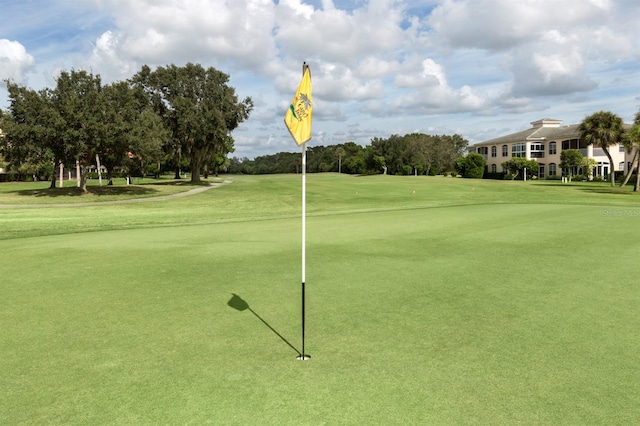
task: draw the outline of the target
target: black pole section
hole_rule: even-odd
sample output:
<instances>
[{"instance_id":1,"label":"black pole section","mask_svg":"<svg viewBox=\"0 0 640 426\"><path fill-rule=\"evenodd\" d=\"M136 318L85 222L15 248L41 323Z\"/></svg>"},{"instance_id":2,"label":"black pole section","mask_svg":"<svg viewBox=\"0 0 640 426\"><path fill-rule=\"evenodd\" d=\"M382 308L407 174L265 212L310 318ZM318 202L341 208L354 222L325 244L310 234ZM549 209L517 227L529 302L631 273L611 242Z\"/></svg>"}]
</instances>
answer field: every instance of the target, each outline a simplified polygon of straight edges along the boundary
<instances>
[{"instance_id":1,"label":"black pole section","mask_svg":"<svg viewBox=\"0 0 640 426\"><path fill-rule=\"evenodd\" d=\"M302 356L306 358L305 345L305 282L302 282Z\"/></svg>"}]
</instances>

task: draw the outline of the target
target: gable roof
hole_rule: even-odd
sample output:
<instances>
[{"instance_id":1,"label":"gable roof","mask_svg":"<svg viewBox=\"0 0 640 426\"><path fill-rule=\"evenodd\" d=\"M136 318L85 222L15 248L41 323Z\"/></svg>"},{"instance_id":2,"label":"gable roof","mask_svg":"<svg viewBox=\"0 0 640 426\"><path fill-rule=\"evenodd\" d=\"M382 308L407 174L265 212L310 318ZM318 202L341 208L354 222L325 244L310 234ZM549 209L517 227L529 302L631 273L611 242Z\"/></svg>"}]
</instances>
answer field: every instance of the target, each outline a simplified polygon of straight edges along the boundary
<instances>
[{"instance_id":1,"label":"gable roof","mask_svg":"<svg viewBox=\"0 0 640 426\"><path fill-rule=\"evenodd\" d=\"M579 137L579 124L575 124L564 126L560 126L561 120L545 118L531 123L532 127L528 129L475 144L473 146L495 145L508 143L532 141L547 141L558 140L575 139Z\"/></svg>"}]
</instances>

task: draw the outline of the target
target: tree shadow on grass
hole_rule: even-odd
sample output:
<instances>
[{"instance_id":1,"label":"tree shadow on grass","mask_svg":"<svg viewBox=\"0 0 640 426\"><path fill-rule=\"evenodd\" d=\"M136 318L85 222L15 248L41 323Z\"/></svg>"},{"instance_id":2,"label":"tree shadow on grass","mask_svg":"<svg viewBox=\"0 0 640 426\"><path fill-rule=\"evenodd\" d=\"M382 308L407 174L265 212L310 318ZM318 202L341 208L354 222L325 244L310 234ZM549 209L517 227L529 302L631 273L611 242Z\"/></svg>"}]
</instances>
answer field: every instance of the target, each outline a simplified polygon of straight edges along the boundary
<instances>
[{"instance_id":1,"label":"tree shadow on grass","mask_svg":"<svg viewBox=\"0 0 640 426\"><path fill-rule=\"evenodd\" d=\"M145 196L152 195L159 192L157 189L135 186L103 186L101 187L91 187L87 188L88 193L83 193L81 189L76 187L64 188L57 188L35 189L14 191L17 194L23 196L56 198L59 197L79 197L87 195L100 196L112 196L116 195L129 196Z\"/></svg>"},{"instance_id":2,"label":"tree shadow on grass","mask_svg":"<svg viewBox=\"0 0 640 426\"><path fill-rule=\"evenodd\" d=\"M241 312L247 310L249 311L274 333L285 343L292 349L301 357L301 352L297 349L286 339L276 330L251 308L248 303L239 296L233 293L232 294L232 298L228 301L227 305L236 310Z\"/></svg>"},{"instance_id":3,"label":"tree shadow on grass","mask_svg":"<svg viewBox=\"0 0 640 426\"><path fill-rule=\"evenodd\" d=\"M143 182L138 184L141 185L176 186L187 186L191 187L196 186L208 186L212 184L218 183L222 183L221 179L208 180L204 179L197 183L192 183L189 178L184 180L171 180L163 181Z\"/></svg>"},{"instance_id":4,"label":"tree shadow on grass","mask_svg":"<svg viewBox=\"0 0 640 426\"><path fill-rule=\"evenodd\" d=\"M603 194L620 195L634 195L634 193L619 187L619 186L612 187L610 186L595 186L593 187L583 186L577 189L581 191L593 193Z\"/></svg>"},{"instance_id":5,"label":"tree shadow on grass","mask_svg":"<svg viewBox=\"0 0 640 426\"><path fill-rule=\"evenodd\" d=\"M613 187L608 184L604 185L594 185L591 183L587 184L575 183L566 183L561 185L564 187L571 187L584 192L601 194L622 195L634 195L634 192L630 191L624 187L621 188L619 185ZM540 183L533 183L532 186L548 186L548 184Z\"/></svg>"}]
</instances>

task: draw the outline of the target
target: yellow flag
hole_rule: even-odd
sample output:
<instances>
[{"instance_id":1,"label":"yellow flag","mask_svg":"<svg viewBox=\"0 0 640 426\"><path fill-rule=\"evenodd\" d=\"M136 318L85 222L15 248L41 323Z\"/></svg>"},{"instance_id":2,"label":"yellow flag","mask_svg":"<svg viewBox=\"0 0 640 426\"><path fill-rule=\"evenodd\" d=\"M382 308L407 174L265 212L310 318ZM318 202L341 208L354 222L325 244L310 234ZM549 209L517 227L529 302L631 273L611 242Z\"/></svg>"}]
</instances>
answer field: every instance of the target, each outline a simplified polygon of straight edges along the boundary
<instances>
[{"instance_id":1,"label":"yellow flag","mask_svg":"<svg viewBox=\"0 0 640 426\"><path fill-rule=\"evenodd\" d=\"M295 95L285 115L284 121L291 135L297 144L301 145L311 139L312 113L312 87L309 66L305 67L303 78L302 78Z\"/></svg>"}]
</instances>

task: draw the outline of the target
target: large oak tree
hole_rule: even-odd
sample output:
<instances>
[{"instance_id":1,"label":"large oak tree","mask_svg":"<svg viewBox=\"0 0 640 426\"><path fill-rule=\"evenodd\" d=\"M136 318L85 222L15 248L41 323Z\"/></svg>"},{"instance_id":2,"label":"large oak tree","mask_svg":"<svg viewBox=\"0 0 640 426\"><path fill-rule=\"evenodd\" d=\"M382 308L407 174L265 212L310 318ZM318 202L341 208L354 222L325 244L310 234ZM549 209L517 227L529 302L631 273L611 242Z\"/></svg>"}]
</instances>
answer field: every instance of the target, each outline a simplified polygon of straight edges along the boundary
<instances>
[{"instance_id":1,"label":"large oak tree","mask_svg":"<svg viewBox=\"0 0 640 426\"><path fill-rule=\"evenodd\" d=\"M191 176L191 183L200 183L200 173L207 159L213 156L226 155L233 147L228 145L230 141L229 134L242 122L247 119L253 107L253 103L250 96L239 102L234 88L228 85L229 76L213 67L205 69L201 65L189 63L182 67L171 65L151 70L146 64L131 80L143 88L155 110L164 120L165 124L171 131L174 151L178 160L180 155L187 154L190 160Z\"/></svg>"}]
</instances>

